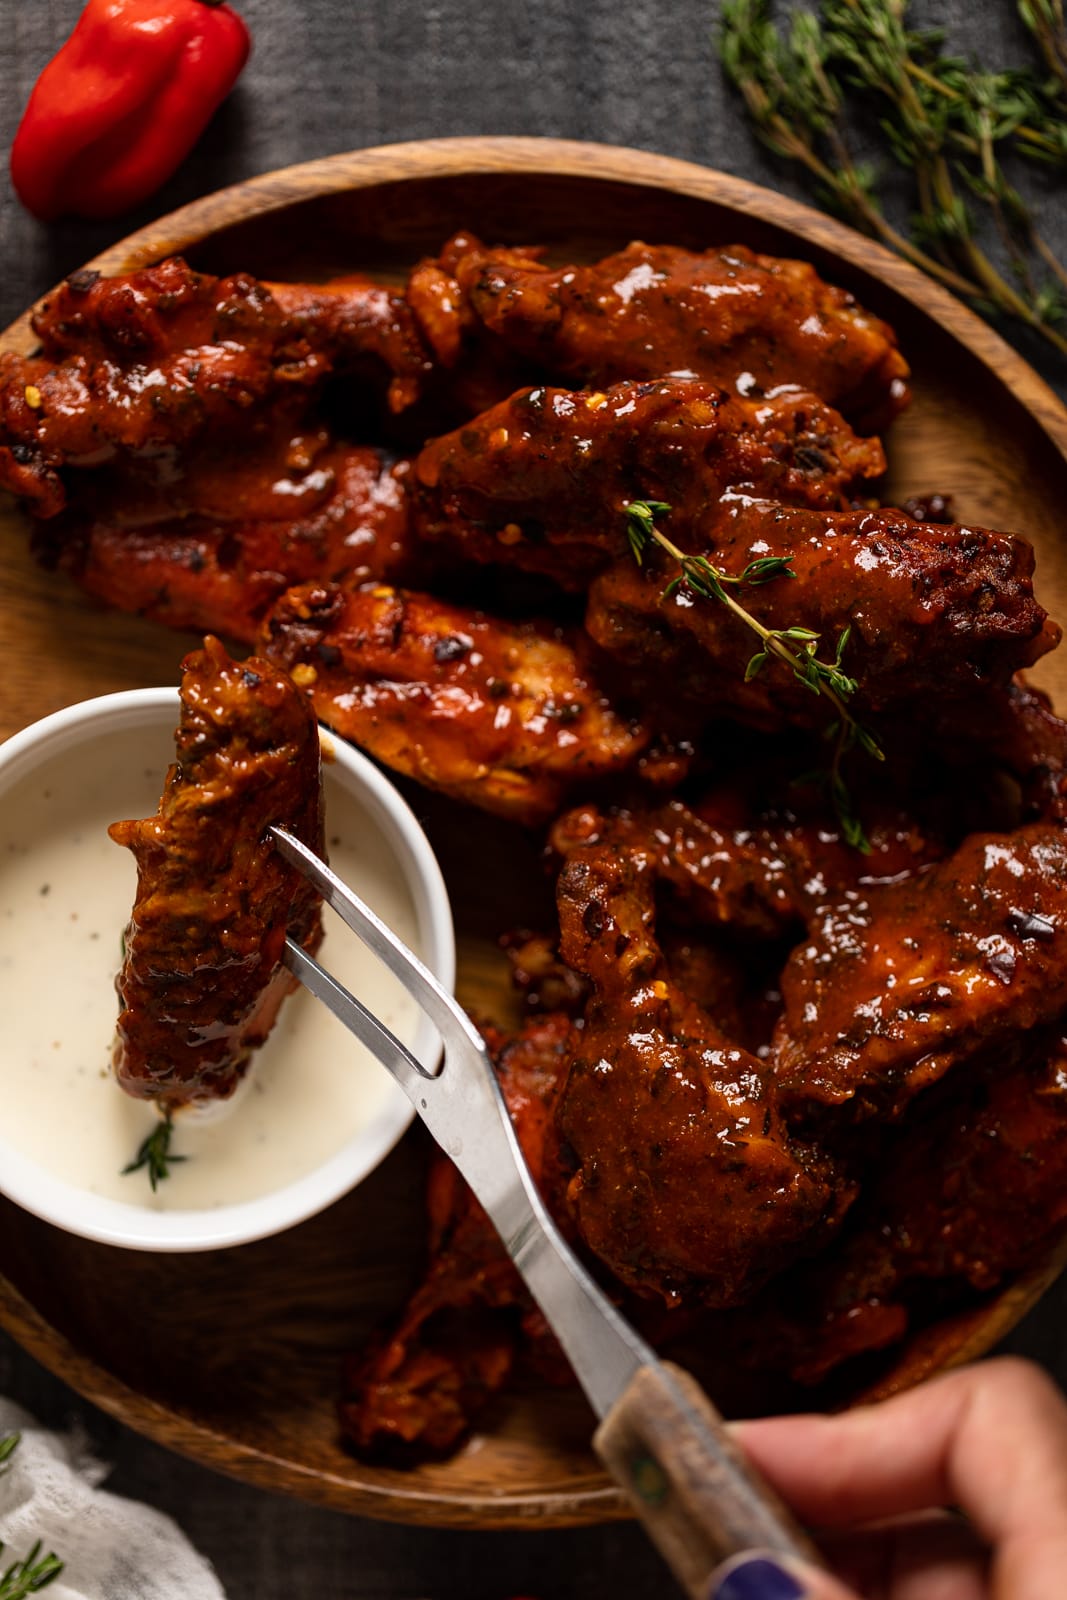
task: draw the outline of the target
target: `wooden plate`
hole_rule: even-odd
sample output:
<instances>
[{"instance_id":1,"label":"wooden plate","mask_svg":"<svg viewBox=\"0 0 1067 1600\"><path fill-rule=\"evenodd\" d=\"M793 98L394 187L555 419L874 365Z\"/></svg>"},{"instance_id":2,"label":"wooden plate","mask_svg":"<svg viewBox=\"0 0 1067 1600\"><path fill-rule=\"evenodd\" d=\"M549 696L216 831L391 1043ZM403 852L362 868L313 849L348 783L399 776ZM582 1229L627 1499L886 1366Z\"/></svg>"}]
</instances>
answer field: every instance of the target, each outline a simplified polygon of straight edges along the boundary
<instances>
[{"instance_id":1,"label":"wooden plate","mask_svg":"<svg viewBox=\"0 0 1067 1600\"><path fill-rule=\"evenodd\" d=\"M228 1252L180 1258L133 1254L75 1240L0 1201L0 1323L36 1357L97 1404L158 1441L250 1482L353 1512L403 1521L485 1527L576 1524L626 1514L586 1447L591 1417L575 1395L534 1392L505 1397L457 1459L406 1473L366 1467L344 1452L333 1417L341 1357L398 1307L419 1270L423 1136L416 1129L369 1182L328 1212L280 1238ZM586 257L640 238L698 247L736 240L773 252L806 257L895 325L915 375L915 400L889 439L892 495L950 490L960 517L1026 533L1038 550L1039 595L1055 616L1067 617L1067 565L1057 531L1067 497L1067 412L1034 372L984 324L932 283L875 245L803 206L734 178L654 155L590 145L534 139L462 139L396 146L331 158L256 179L191 205L116 246L91 264L118 273L182 250L200 267L282 277L349 267L397 275L460 225L499 241L547 241L562 254ZM7 512L0 542L0 618L6 649L0 688L0 737L76 698L142 684L174 681L187 639L135 618L103 612L64 581L34 566L17 516ZM461 997L498 1013L509 1002L495 936L545 900L534 845L506 825L478 819L477 869L471 857L469 815L420 793L411 795L443 859L461 934ZM866 1393L891 1391L986 1350L1013 1325L1059 1271L1063 1251L994 1300L917 1335L871 1381ZM1067 666L1053 657L1034 676L1067 704ZM0 340L3 347L33 348L25 317Z\"/></svg>"}]
</instances>

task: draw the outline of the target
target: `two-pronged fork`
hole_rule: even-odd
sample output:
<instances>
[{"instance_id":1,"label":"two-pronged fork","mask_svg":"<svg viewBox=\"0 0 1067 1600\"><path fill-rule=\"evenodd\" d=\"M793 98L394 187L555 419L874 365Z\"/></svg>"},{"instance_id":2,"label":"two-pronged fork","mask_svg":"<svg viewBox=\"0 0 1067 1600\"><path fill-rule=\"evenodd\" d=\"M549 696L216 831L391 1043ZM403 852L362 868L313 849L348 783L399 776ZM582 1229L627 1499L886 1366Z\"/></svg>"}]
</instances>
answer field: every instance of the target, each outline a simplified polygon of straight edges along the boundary
<instances>
[{"instance_id":1,"label":"two-pronged fork","mask_svg":"<svg viewBox=\"0 0 1067 1600\"><path fill-rule=\"evenodd\" d=\"M404 984L436 1027L443 1045L443 1059L435 1071L420 1063L389 1029L297 944L287 940L285 963L393 1075L440 1146L452 1159L493 1222L512 1261L552 1327L600 1421L593 1444L689 1595L705 1600L710 1573L719 1562L740 1550L761 1549L814 1561L817 1556L786 1510L740 1455L703 1391L687 1373L659 1359L604 1295L563 1240L544 1207L524 1161L484 1043L462 1009L418 959L306 845L277 826L272 831L277 850L315 885L325 901Z\"/></svg>"}]
</instances>

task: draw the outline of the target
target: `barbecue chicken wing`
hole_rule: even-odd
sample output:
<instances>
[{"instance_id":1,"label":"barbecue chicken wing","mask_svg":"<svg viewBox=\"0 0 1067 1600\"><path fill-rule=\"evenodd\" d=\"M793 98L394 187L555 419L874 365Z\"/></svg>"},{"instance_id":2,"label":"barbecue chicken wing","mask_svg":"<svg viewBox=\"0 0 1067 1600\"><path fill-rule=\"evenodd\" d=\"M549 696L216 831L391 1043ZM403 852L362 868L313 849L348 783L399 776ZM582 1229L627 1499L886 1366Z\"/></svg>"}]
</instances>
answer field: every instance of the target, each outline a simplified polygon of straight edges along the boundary
<instances>
[{"instance_id":1,"label":"barbecue chicken wing","mask_svg":"<svg viewBox=\"0 0 1067 1600\"><path fill-rule=\"evenodd\" d=\"M549 266L519 251L487 249L470 239L466 250L446 249L444 272L455 281L458 293L493 336L541 368L551 380L600 385L672 374L697 377L754 398L789 385L811 390L869 429L883 426L908 401L907 368L890 327L860 307L849 293L824 283L808 263L759 255L740 245L699 252L636 242L592 265Z\"/></svg>"},{"instance_id":2,"label":"barbecue chicken wing","mask_svg":"<svg viewBox=\"0 0 1067 1600\"><path fill-rule=\"evenodd\" d=\"M569 1372L488 1218L448 1158L435 1153L429 1177L430 1262L427 1272L389 1338L350 1364L347 1397L340 1410L345 1431L360 1451L382 1455L412 1450L438 1455L454 1448L489 1397L503 1385L517 1358L521 1333L538 1345L552 1376ZM550 1115L557 1084L569 1058L570 1018L560 1013L528 1020L514 1038L488 1028L486 1038L525 1160L538 1184L544 1187L547 1163L552 1168Z\"/></svg>"},{"instance_id":3,"label":"barbecue chicken wing","mask_svg":"<svg viewBox=\"0 0 1067 1600\"><path fill-rule=\"evenodd\" d=\"M609 844L580 847L567 858L558 885L562 959L592 983L593 993L559 1102L558 1128L577 1165L566 1195L580 1237L625 1285L644 1296L722 1307L741 1302L790 1261L825 1244L852 1197L853 1188L827 1158L792 1142L773 1100L764 1064L723 1034L716 1022L673 979L655 935L655 865L651 852Z\"/></svg>"},{"instance_id":4,"label":"barbecue chicken wing","mask_svg":"<svg viewBox=\"0 0 1067 1600\"><path fill-rule=\"evenodd\" d=\"M467 291L476 270L473 264L487 255L485 244L472 234L460 230L446 241L437 257L423 258L410 272L404 295L412 310L423 337L441 366L454 372L462 367L464 357L471 355L471 349L495 344L499 352L514 359L507 343L488 330L486 323L476 313ZM540 246L510 248L498 247L491 252L495 260L519 268L538 268L544 251ZM458 279L462 262L466 288Z\"/></svg>"},{"instance_id":5,"label":"barbecue chicken wing","mask_svg":"<svg viewBox=\"0 0 1067 1600\"><path fill-rule=\"evenodd\" d=\"M815 1265L788 1276L754 1307L750 1351L762 1362L812 1384L848 1358L894 1343L935 1304L994 1289L1009 1275L1024 1269L1043 1254L1067 1221L1067 1040L1038 1037L998 1050L929 1110L920 1101L880 1158L866 1193L858 1200L833 1251Z\"/></svg>"},{"instance_id":6,"label":"barbecue chicken wing","mask_svg":"<svg viewBox=\"0 0 1067 1600\"><path fill-rule=\"evenodd\" d=\"M787 560L792 574L730 590L755 620L771 630L801 625L820 636L820 658L832 660L843 631L849 629L840 664L856 683L855 702L861 713L920 707L924 721L955 718L960 701L973 703L1054 646L1060 631L1032 596L1033 548L1010 534L918 523L899 511L812 511L738 499L723 507L695 545L675 531L673 511L657 520L674 542L737 578L751 562L777 557ZM694 715L725 714L761 729L826 726L828 708L786 665L769 658L757 674L746 679L745 665L760 647L750 627L717 601L695 595L687 582L668 590L679 564L656 550L639 567L632 557L618 561L592 583L585 627L599 646L637 674L639 688L655 697L659 685L668 684L670 700L684 699Z\"/></svg>"},{"instance_id":7,"label":"barbecue chicken wing","mask_svg":"<svg viewBox=\"0 0 1067 1600\"><path fill-rule=\"evenodd\" d=\"M35 543L39 556L71 573L90 594L125 611L134 611L172 627L216 632L247 645L253 643L267 611L289 586L314 578L394 578L408 573L415 563L401 466L390 470L372 447L337 444L322 434L311 449L301 436L301 465L269 456L235 461L227 477L223 463L195 459L171 491L184 515L158 518L157 490L131 497L129 480L90 501L81 515L69 511L41 525Z\"/></svg>"},{"instance_id":8,"label":"barbecue chicken wing","mask_svg":"<svg viewBox=\"0 0 1067 1600\"><path fill-rule=\"evenodd\" d=\"M454 275L458 261L471 250L483 248L471 236L461 233L448 240L439 257L421 260L410 273L404 293L424 341L433 354L434 372L427 389L433 416L442 418L433 431L459 423L501 402L542 374L531 370L531 364L479 320ZM515 260L529 265L539 259L538 252L511 252Z\"/></svg>"},{"instance_id":9,"label":"barbecue chicken wing","mask_svg":"<svg viewBox=\"0 0 1067 1600\"><path fill-rule=\"evenodd\" d=\"M871 887L819 912L782 972L783 1013L771 1055L775 1086L783 1104L810 1115L819 1109L845 1105L860 1115L895 1116L913 1096L980 1049L1000 1047L1037 1026L1054 1023L1067 1007L1067 833L1055 826L1037 822L1007 834L971 835L950 857L904 882Z\"/></svg>"},{"instance_id":10,"label":"barbecue chicken wing","mask_svg":"<svg viewBox=\"0 0 1067 1600\"><path fill-rule=\"evenodd\" d=\"M247 1067L250 1050L266 1038L281 1003L297 982L280 963L287 935L313 951L321 937L318 896L275 850L266 834L271 824L283 824L319 854L324 854L318 731L311 708L287 677L267 661L233 662L215 638L183 662L181 722L176 734L177 763L169 769L158 815L111 825L111 837L134 852L138 868L137 895L125 938L125 959L117 984L122 1006L113 1066L126 1091L169 1108L232 1094Z\"/></svg>"},{"instance_id":11,"label":"barbecue chicken wing","mask_svg":"<svg viewBox=\"0 0 1067 1600\"><path fill-rule=\"evenodd\" d=\"M390 400L398 408L405 403L430 365L417 326L403 298L363 276L351 275L319 284L262 282L242 272L223 279L192 271L181 257L172 257L151 268L109 279L87 270L75 273L34 312L33 325L44 355L54 360L73 355L145 364L182 350L231 344L263 348L276 356L287 347L295 354L312 353L336 368L356 367L369 378L391 379Z\"/></svg>"},{"instance_id":12,"label":"barbecue chicken wing","mask_svg":"<svg viewBox=\"0 0 1067 1600\"><path fill-rule=\"evenodd\" d=\"M840 506L846 486L884 471L884 457L878 440L859 440L840 416L810 394L790 393L760 405L729 396L706 382L668 379L645 383L621 382L602 394L542 388L524 390L452 433L430 443L415 460L413 492L418 530L424 538L443 541L464 559L507 563L547 575L570 587L580 587L612 558L628 553L626 507L631 501L649 499L672 504L672 527L679 537L695 538L731 488L807 506Z\"/></svg>"},{"instance_id":13,"label":"barbecue chicken wing","mask_svg":"<svg viewBox=\"0 0 1067 1600\"><path fill-rule=\"evenodd\" d=\"M90 273L75 274L38 313L34 323L46 354L28 359L9 353L0 356L0 486L18 494L38 516L54 515L67 501L66 468L96 468L119 457L159 455L212 431L236 438L247 431L250 418L268 402L311 390L337 366L352 367L358 352L372 376L392 377L394 402L401 405L427 363L414 324L402 301L371 284L350 284L333 294L288 285L280 305L265 286L243 273L221 280L192 272L179 257L121 278L103 279Z\"/></svg>"},{"instance_id":14,"label":"barbecue chicken wing","mask_svg":"<svg viewBox=\"0 0 1067 1600\"><path fill-rule=\"evenodd\" d=\"M887 800L864 808L870 851L864 855L846 843L824 802L812 797L803 814L761 816L757 808L743 802L736 789L715 792L692 804L674 798L651 809L602 811L588 804L561 815L549 835L553 849L563 860L585 846L601 845L621 853L639 851L676 914L684 906L686 925L704 933L721 928L743 938L776 941L801 934L805 921L819 909L851 893L908 876L944 853L940 840Z\"/></svg>"},{"instance_id":15,"label":"barbecue chicken wing","mask_svg":"<svg viewBox=\"0 0 1067 1600\"><path fill-rule=\"evenodd\" d=\"M357 373L373 382L376 373L390 375L387 393L389 410L400 413L416 400L432 369L429 352L424 346L412 313L403 297L365 277L352 275L315 284L270 282L264 285L290 324L312 348L326 354L337 371Z\"/></svg>"},{"instance_id":16,"label":"barbecue chicken wing","mask_svg":"<svg viewBox=\"0 0 1067 1600\"><path fill-rule=\"evenodd\" d=\"M649 739L646 727L616 711L600 681L587 642L542 622L508 623L422 595L374 583L359 586L310 584L291 589L267 616L258 647L306 686L318 717L396 771L480 807L531 825L548 821L569 788L629 768Z\"/></svg>"},{"instance_id":17,"label":"barbecue chicken wing","mask_svg":"<svg viewBox=\"0 0 1067 1600\"><path fill-rule=\"evenodd\" d=\"M952 752L981 749L990 763L997 765L1017 778L1022 794L1023 820L1047 820L1067 822L1067 724L1053 712L1048 695L1025 682L1021 673L1005 690L990 693L973 705L958 723Z\"/></svg>"},{"instance_id":18,"label":"barbecue chicken wing","mask_svg":"<svg viewBox=\"0 0 1067 1600\"><path fill-rule=\"evenodd\" d=\"M68 503L67 468L97 468L124 455L160 455L214 429L239 434L251 411L283 387L308 387L320 377L319 365L312 356L276 363L270 352L232 344L177 351L152 365L123 366L113 360L73 356L54 366L43 358L24 359L11 353L0 355L0 487L17 494L37 517L53 516Z\"/></svg>"}]
</instances>

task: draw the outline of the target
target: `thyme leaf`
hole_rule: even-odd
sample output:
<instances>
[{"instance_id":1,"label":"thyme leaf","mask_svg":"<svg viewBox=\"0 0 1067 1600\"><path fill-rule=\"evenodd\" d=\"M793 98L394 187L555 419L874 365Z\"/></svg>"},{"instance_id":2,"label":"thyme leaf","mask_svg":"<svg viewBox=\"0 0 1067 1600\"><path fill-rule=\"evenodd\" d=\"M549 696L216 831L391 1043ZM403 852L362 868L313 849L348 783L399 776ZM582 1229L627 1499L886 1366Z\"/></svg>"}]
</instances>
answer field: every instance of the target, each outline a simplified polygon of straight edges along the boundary
<instances>
[{"instance_id":1,"label":"thyme leaf","mask_svg":"<svg viewBox=\"0 0 1067 1600\"><path fill-rule=\"evenodd\" d=\"M57 1579L66 1564L52 1552L41 1556L42 1544L38 1539L23 1559L14 1562L0 1574L0 1600L21 1600L44 1589ZM0 1540L0 1555L6 1547Z\"/></svg>"},{"instance_id":2,"label":"thyme leaf","mask_svg":"<svg viewBox=\"0 0 1067 1600\"><path fill-rule=\"evenodd\" d=\"M642 564L644 550L654 535L654 519L656 515L668 513L671 508L668 503L654 500L630 502L627 511L627 530L631 550L638 565Z\"/></svg>"},{"instance_id":3,"label":"thyme leaf","mask_svg":"<svg viewBox=\"0 0 1067 1600\"><path fill-rule=\"evenodd\" d=\"M185 1161L188 1157L171 1152L170 1143L174 1129L172 1115L169 1110L156 1127L142 1142L134 1159L121 1171L124 1176L146 1168L152 1191L156 1191L159 1183L169 1177L170 1164ZM0 1600L4 1600L1 1592Z\"/></svg>"}]
</instances>

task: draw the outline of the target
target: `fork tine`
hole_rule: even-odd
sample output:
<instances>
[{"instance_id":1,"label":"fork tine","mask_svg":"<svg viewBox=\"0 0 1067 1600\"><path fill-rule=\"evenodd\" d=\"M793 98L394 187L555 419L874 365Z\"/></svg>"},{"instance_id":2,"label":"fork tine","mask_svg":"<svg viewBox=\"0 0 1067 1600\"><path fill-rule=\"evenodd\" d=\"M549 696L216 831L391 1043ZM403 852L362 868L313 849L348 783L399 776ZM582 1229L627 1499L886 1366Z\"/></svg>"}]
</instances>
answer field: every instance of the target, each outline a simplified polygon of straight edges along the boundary
<instances>
[{"instance_id":1,"label":"fork tine","mask_svg":"<svg viewBox=\"0 0 1067 1600\"><path fill-rule=\"evenodd\" d=\"M390 1073L406 1089L407 1075L404 1068L423 1078L431 1079L436 1075L421 1064L409 1049L369 1010L294 940L286 938L284 964L316 998L320 1000Z\"/></svg>"},{"instance_id":2,"label":"fork tine","mask_svg":"<svg viewBox=\"0 0 1067 1600\"><path fill-rule=\"evenodd\" d=\"M326 902L403 983L437 1027L445 1044L456 1043L460 1037L481 1053L483 1042L463 1011L428 969L350 888L305 844L282 827L274 826L269 830L279 852L311 882Z\"/></svg>"}]
</instances>

